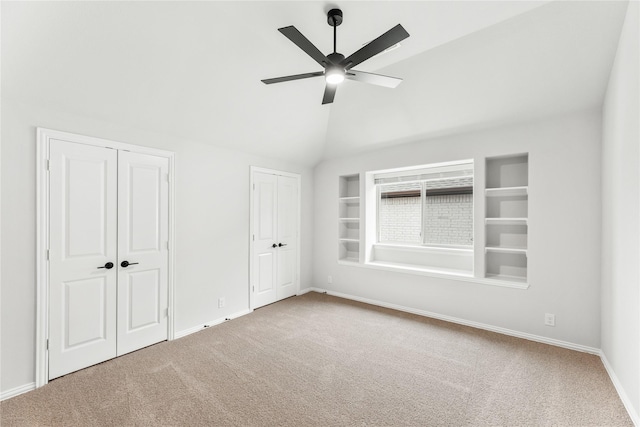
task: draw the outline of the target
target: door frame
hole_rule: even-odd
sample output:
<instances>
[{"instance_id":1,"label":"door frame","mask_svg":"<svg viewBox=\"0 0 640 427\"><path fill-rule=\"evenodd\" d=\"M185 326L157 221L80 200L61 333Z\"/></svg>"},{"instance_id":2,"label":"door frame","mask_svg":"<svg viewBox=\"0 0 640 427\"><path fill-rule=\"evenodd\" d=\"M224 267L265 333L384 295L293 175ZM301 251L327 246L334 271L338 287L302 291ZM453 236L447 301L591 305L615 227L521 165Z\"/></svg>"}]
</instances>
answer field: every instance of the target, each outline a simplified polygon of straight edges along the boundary
<instances>
[{"instance_id":1,"label":"door frame","mask_svg":"<svg viewBox=\"0 0 640 427\"><path fill-rule=\"evenodd\" d=\"M301 226L301 200L302 196L301 185L301 176L300 174L265 168L254 166L250 166L250 181L249 192L250 206L249 229L249 281L248 285L249 297L249 306L250 310L255 309L254 304L254 296L251 288L254 281L253 253L254 249L253 237L254 233L253 221L254 217L254 201L253 203L254 177L254 173L264 173L290 177L295 178L297 182L298 193L297 196L297 243L296 266L296 295L299 295L300 289L300 266L301 240L300 236Z\"/></svg>"},{"instance_id":2,"label":"door frame","mask_svg":"<svg viewBox=\"0 0 640 427\"><path fill-rule=\"evenodd\" d=\"M167 158L169 162L168 187L169 194L168 233L169 244L168 253L168 340L175 339L174 293L175 263L175 153L168 151L82 135L37 127L37 134L36 177L37 187L36 199L37 203L37 214L36 289L36 371L35 383L36 389L48 383L49 372L47 343L49 334L49 264L48 260L50 207L49 202L49 143L53 138L75 143L112 149L121 150Z\"/></svg>"}]
</instances>

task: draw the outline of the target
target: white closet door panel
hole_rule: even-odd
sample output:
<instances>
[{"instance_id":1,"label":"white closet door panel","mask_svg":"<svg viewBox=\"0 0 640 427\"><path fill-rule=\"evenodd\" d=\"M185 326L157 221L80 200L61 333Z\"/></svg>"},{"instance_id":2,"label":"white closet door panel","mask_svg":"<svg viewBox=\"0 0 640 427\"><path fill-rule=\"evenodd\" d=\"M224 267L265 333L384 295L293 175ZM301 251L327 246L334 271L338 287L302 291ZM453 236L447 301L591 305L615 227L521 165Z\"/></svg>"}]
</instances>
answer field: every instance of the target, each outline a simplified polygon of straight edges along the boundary
<instances>
[{"instance_id":1,"label":"white closet door panel","mask_svg":"<svg viewBox=\"0 0 640 427\"><path fill-rule=\"evenodd\" d=\"M49 349L49 380L116 356L116 269L99 268L109 262L116 263L117 191L117 151L109 149L55 140L50 141L50 218Z\"/></svg>"},{"instance_id":2,"label":"white closet door panel","mask_svg":"<svg viewBox=\"0 0 640 427\"><path fill-rule=\"evenodd\" d=\"M295 249L281 249L278 255L277 296L278 300L292 296L296 294L297 255Z\"/></svg>"},{"instance_id":3,"label":"white closet door panel","mask_svg":"<svg viewBox=\"0 0 640 427\"><path fill-rule=\"evenodd\" d=\"M66 314L62 330L64 335L63 344L63 352L81 346L107 339L107 324L108 320L107 309L108 296L107 281L105 277L98 278L77 280L64 283L63 310Z\"/></svg>"},{"instance_id":4,"label":"white closet door panel","mask_svg":"<svg viewBox=\"0 0 640 427\"><path fill-rule=\"evenodd\" d=\"M258 220L257 223L257 241L270 245L276 240L276 192L277 190L275 177L268 175L264 176L260 176L255 183L256 187Z\"/></svg>"},{"instance_id":5,"label":"white closet door panel","mask_svg":"<svg viewBox=\"0 0 640 427\"><path fill-rule=\"evenodd\" d=\"M167 217L162 210L162 184L167 172L159 165L139 163L128 163L128 174L124 174L129 179L127 192L129 196L126 205L126 220L124 225L128 227L127 233L128 237L127 248L128 254L141 253L149 251L156 254L160 249L160 242L163 232L161 221Z\"/></svg>"},{"instance_id":6,"label":"white closet door panel","mask_svg":"<svg viewBox=\"0 0 640 427\"><path fill-rule=\"evenodd\" d=\"M168 159L155 156L121 151L119 155L118 230L118 331L117 354L121 355L167 339L168 277ZM124 267L123 262L132 264Z\"/></svg>"},{"instance_id":7,"label":"white closet door panel","mask_svg":"<svg viewBox=\"0 0 640 427\"><path fill-rule=\"evenodd\" d=\"M161 303L163 299L161 295L162 290L159 269L136 272L132 272L127 275L129 280L125 288L128 306L122 308L128 310L127 321L128 319L127 331L131 332L161 323L161 318L162 310Z\"/></svg>"},{"instance_id":8,"label":"white closet door panel","mask_svg":"<svg viewBox=\"0 0 640 427\"><path fill-rule=\"evenodd\" d=\"M297 290L297 253L298 249L297 244L298 222L298 181L295 177L282 176L278 176L278 207L277 211L278 223L278 241L279 247L278 251L277 274L277 300L295 295Z\"/></svg>"},{"instance_id":9,"label":"white closet door panel","mask_svg":"<svg viewBox=\"0 0 640 427\"><path fill-rule=\"evenodd\" d=\"M258 287L256 290L259 296L266 292L270 292L274 290L274 258L275 258L273 253L265 253L258 255L257 269L258 281Z\"/></svg>"},{"instance_id":10,"label":"white closet door panel","mask_svg":"<svg viewBox=\"0 0 640 427\"><path fill-rule=\"evenodd\" d=\"M253 270L252 278L253 304L254 308L275 302L277 297L276 292L276 275L277 237L277 176L270 174L255 172L253 176L254 187L253 192L253 228L254 232L253 251L251 263Z\"/></svg>"},{"instance_id":11,"label":"white closet door panel","mask_svg":"<svg viewBox=\"0 0 640 427\"><path fill-rule=\"evenodd\" d=\"M297 195L298 197L297 179L292 177L280 176L278 178L278 242L288 244L297 239L297 230L298 214L297 210L298 204Z\"/></svg>"}]
</instances>

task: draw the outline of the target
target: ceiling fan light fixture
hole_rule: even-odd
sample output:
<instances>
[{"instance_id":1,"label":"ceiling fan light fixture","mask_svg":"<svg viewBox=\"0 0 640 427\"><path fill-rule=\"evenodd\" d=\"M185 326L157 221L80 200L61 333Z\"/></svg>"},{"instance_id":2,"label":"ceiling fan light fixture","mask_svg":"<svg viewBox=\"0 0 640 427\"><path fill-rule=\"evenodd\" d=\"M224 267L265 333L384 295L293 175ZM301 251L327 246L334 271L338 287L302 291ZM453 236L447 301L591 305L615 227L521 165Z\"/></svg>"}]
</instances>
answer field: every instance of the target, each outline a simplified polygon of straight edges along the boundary
<instances>
[{"instance_id":1,"label":"ceiling fan light fixture","mask_svg":"<svg viewBox=\"0 0 640 427\"><path fill-rule=\"evenodd\" d=\"M338 85L344 81L347 77L352 80L373 84L390 88L395 88L403 79L354 70L353 68L372 57L385 51L389 51L399 47L399 42L410 36L400 23L347 57L337 51L337 28L343 21L343 15L341 9L331 9L327 14L327 22L333 29L333 52L325 55L292 25L277 30L295 44L311 58L325 69L321 71L261 80L265 84L270 84L310 78L324 76L326 81L322 104L331 104L334 100Z\"/></svg>"},{"instance_id":2,"label":"ceiling fan light fixture","mask_svg":"<svg viewBox=\"0 0 640 427\"><path fill-rule=\"evenodd\" d=\"M345 73L344 69L335 67L327 69L325 73L325 79L327 84L331 84L336 85L344 81L345 79Z\"/></svg>"}]
</instances>

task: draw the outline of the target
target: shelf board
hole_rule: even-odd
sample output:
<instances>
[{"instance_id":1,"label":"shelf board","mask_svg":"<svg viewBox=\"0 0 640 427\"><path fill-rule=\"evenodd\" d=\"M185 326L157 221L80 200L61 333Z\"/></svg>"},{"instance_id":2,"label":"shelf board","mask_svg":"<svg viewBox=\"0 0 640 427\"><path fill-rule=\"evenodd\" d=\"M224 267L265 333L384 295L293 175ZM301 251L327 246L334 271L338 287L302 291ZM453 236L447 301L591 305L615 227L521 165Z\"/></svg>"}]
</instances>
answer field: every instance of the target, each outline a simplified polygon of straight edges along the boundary
<instances>
[{"instance_id":1,"label":"shelf board","mask_svg":"<svg viewBox=\"0 0 640 427\"><path fill-rule=\"evenodd\" d=\"M498 275L488 274L486 276L487 279L499 281L504 282L517 283L521 283L525 284L527 283L527 279L526 277L518 276Z\"/></svg>"},{"instance_id":2,"label":"shelf board","mask_svg":"<svg viewBox=\"0 0 640 427\"><path fill-rule=\"evenodd\" d=\"M339 241L344 242L355 242L359 243L360 241L360 239L350 238L339 238Z\"/></svg>"},{"instance_id":3,"label":"shelf board","mask_svg":"<svg viewBox=\"0 0 640 427\"><path fill-rule=\"evenodd\" d=\"M347 257L343 258L340 258L338 261L341 263L346 263L359 264L359 259L354 257Z\"/></svg>"},{"instance_id":4,"label":"shelf board","mask_svg":"<svg viewBox=\"0 0 640 427\"><path fill-rule=\"evenodd\" d=\"M361 220L358 218L339 218L339 221L346 222L358 222Z\"/></svg>"},{"instance_id":5,"label":"shelf board","mask_svg":"<svg viewBox=\"0 0 640 427\"><path fill-rule=\"evenodd\" d=\"M504 247L485 247L485 252L504 253L518 254L522 254L527 255L527 250L526 248Z\"/></svg>"},{"instance_id":6,"label":"shelf board","mask_svg":"<svg viewBox=\"0 0 640 427\"><path fill-rule=\"evenodd\" d=\"M515 225L527 225L529 219L525 218L485 218L485 223L488 225L494 224Z\"/></svg>"},{"instance_id":7,"label":"shelf board","mask_svg":"<svg viewBox=\"0 0 640 427\"><path fill-rule=\"evenodd\" d=\"M485 195L488 197L494 197L517 196L526 196L528 193L528 186L519 186L517 187L509 187L493 188L489 188L485 189Z\"/></svg>"},{"instance_id":8,"label":"shelf board","mask_svg":"<svg viewBox=\"0 0 640 427\"><path fill-rule=\"evenodd\" d=\"M342 202L347 202L345 203L354 202L359 202L360 198L359 196L349 196L345 197L341 197L338 199Z\"/></svg>"}]
</instances>

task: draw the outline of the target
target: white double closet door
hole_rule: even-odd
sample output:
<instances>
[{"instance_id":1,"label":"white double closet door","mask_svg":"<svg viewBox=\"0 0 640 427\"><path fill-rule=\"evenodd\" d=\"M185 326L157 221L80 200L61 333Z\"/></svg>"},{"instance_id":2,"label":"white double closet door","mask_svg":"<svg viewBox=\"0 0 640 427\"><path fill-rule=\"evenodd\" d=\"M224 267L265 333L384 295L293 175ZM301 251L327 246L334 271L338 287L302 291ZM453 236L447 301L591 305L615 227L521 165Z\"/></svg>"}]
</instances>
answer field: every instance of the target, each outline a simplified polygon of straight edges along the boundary
<instances>
[{"instance_id":1,"label":"white double closet door","mask_svg":"<svg viewBox=\"0 0 640 427\"><path fill-rule=\"evenodd\" d=\"M167 339L168 333L168 164L168 158L51 139L49 165L49 221L49 380Z\"/></svg>"},{"instance_id":2,"label":"white double closet door","mask_svg":"<svg viewBox=\"0 0 640 427\"><path fill-rule=\"evenodd\" d=\"M299 187L299 177L273 174L253 171L253 178L253 247L251 256L252 280L252 308L256 308L296 295L299 285L298 280Z\"/></svg>"}]
</instances>

